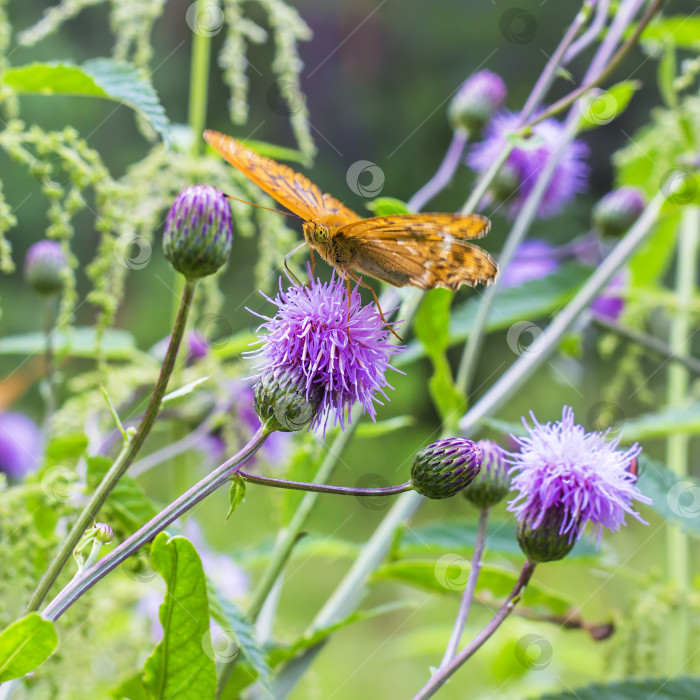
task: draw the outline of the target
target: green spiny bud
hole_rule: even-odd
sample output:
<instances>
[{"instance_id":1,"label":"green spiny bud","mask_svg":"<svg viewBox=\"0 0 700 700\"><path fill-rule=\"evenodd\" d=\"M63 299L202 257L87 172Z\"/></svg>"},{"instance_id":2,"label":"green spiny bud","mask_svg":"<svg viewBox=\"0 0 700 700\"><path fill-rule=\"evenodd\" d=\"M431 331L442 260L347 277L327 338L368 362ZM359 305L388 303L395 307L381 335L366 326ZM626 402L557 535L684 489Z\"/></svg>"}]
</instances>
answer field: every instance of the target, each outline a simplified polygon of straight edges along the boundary
<instances>
[{"instance_id":1,"label":"green spiny bud","mask_svg":"<svg viewBox=\"0 0 700 700\"><path fill-rule=\"evenodd\" d=\"M36 292L44 296L49 296L57 294L63 289L65 272L68 268L68 263L59 243L55 241L43 240L31 246L28 251L25 260L25 279L34 288Z\"/></svg>"},{"instance_id":2,"label":"green spiny bud","mask_svg":"<svg viewBox=\"0 0 700 700\"><path fill-rule=\"evenodd\" d=\"M621 236L632 226L645 208L645 200L643 194L637 189L633 187L622 187L605 195L593 208L592 217L594 226L605 236Z\"/></svg>"},{"instance_id":3,"label":"green spiny bud","mask_svg":"<svg viewBox=\"0 0 700 700\"><path fill-rule=\"evenodd\" d=\"M493 114L504 103L506 96L506 85L498 75L486 70L477 73L467 79L459 89L448 108L448 117L454 129L462 129L471 134L478 134L488 122Z\"/></svg>"},{"instance_id":4,"label":"green spiny bud","mask_svg":"<svg viewBox=\"0 0 700 700\"><path fill-rule=\"evenodd\" d=\"M214 273L226 263L230 254L233 236L232 217L229 203L225 196L215 188L207 185L189 186L178 195L168 215L163 240L163 245L165 256L176 270L192 281Z\"/></svg>"},{"instance_id":5,"label":"green spiny bud","mask_svg":"<svg viewBox=\"0 0 700 700\"><path fill-rule=\"evenodd\" d=\"M476 443L464 438L451 438L432 443L418 452L414 457L411 470L411 482L414 489L424 496L434 499L440 499L452 496L467 486L479 472L481 461L481 453Z\"/></svg>"},{"instance_id":6,"label":"green spiny bud","mask_svg":"<svg viewBox=\"0 0 700 700\"><path fill-rule=\"evenodd\" d=\"M549 508L540 522L536 522L539 514L519 520L516 535L521 548L531 562L546 562L559 560L565 557L572 549L575 543L578 528L574 527L568 532L561 532L564 518L566 518L567 512L563 507L556 505Z\"/></svg>"},{"instance_id":7,"label":"green spiny bud","mask_svg":"<svg viewBox=\"0 0 700 700\"><path fill-rule=\"evenodd\" d=\"M500 446L490 440L482 440L476 443L482 454L481 468L478 474L474 479L462 492L463 496L478 508L483 509L492 507L502 500L510 490L510 479L508 475L504 452Z\"/></svg>"}]
</instances>

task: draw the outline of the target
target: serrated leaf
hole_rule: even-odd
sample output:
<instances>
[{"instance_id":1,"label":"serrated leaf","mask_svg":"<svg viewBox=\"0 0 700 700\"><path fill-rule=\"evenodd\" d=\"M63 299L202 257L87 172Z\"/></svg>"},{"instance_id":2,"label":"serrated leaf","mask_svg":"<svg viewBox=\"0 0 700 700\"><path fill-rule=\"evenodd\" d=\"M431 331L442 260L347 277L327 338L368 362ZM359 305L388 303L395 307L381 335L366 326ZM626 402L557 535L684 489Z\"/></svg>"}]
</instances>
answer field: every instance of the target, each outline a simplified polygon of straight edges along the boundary
<instances>
[{"instance_id":1,"label":"serrated leaf","mask_svg":"<svg viewBox=\"0 0 700 700\"><path fill-rule=\"evenodd\" d=\"M230 506L225 518L227 522L231 516L245 498L246 490L246 482L238 473L234 473L231 479L231 485L229 491L229 498Z\"/></svg>"},{"instance_id":2,"label":"serrated leaf","mask_svg":"<svg viewBox=\"0 0 700 700\"><path fill-rule=\"evenodd\" d=\"M52 334L52 341L54 352L58 355L65 355L73 357L91 358L95 357L98 351L96 330L91 327L77 327L68 332L56 331ZM106 329L102 338L101 348L104 355L107 359L132 359L136 349L134 337L125 330ZM37 332L0 338L0 354L11 355L34 355L43 353L45 343L44 334Z\"/></svg>"},{"instance_id":3,"label":"serrated leaf","mask_svg":"<svg viewBox=\"0 0 700 700\"><path fill-rule=\"evenodd\" d=\"M163 630L163 637L145 663L143 679L145 688L154 700L203 700L214 699L216 692L216 670L213 655L206 654L205 647L211 648L209 613L206 580L199 555L190 541L183 537L171 537L162 531L154 540L151 549L151 566L163 577L167 588L164 602L160 608L159 617Z\"/></svg>"},{"instance_id":4,"label":"serrated leaf","mask_svg":"<svg viewBox=\"0 0 700 700\"><path fill-rule=\"evenodd\" d=\"M539 697L539 700L638 700L645 698L656 700L696 700L700 695L700 678L694 677L685 678L670 678L635 680L629 680L606 684L595 684L562 693L548 694Z\"/></svg>"},{"instance_id":5,"label":"serrated leaf","mask_svg":"<svg viewBox=\"0 0 700 700\"><path fill-rule=\"evenodd\" d=\"M606 90L591 90L582 98L579 128L583 131L595 128L602 125L608 124L618 117L626 109L634 94L642 86L639 81L628 80L617 83Z\"/></svg>"},{"instance_id":6,"label":"serrated leaf","mask_svg":"<svg viewBox=\"0 0 700 700\"><path fill-rule=\"evenodd\" d=\"M656 412L647 413L637 417L626 419L621 426L621 438L625 443L647 440L655 438L664 438L672 434L680 434L695 435L700 434L700 401L683 406L668 407Z\"/></svg>"},{"instance_id":7,"label":"serrated leaf","mask_svg":"<svg viewBox=\"0 0 700 700\"><path fill-rule=\"evenodd\" d=\"M0 635L0 682L20 678L38 667L51 656L58 644L58 639L54 623L44 618L38 613L34 612L29 614L7 627Z\"/></svg>"},{"instance_id":8,"label":"serrated leaf","mask_svg":"<svg viewBox=\"0 0 700 700\"><path fill-rule=\"evenodd\" d=\"M126 474L119 481L109 495L103 507L108 514L105 519L112 528L116 531L122 530L122 534L130 534L134 532L157 514L158 510L153 502L133 478ZM112 464L112 460L103 456L93 456L87 458L87 490L93 492L102 480Z\"/></svg>"},{"instance_id":9,"label":"serrated leaf","mask_svg":"<svg viewBox=\"0 0 700 700\"><path fill-rule=\"evenodd\" d=\"M412 213L407 204L401 200L391 197L378 197L367 204L367 208L377 216L403 215Z\"/></svg>"},{"instance_id":10,"label":"serrated leaf","mask_svg":"<svg viewBox=\"0 0 700 700\"><path fill-rule=\"evenodd\" d=\"M19 94L68 95L96 97L113 100L129 106L136 111L160 134L164 141L170 142L170 127L168 119L150 80L136 67L128 63L106 58L96 58L85 62L80 66L67 62L38 62L9 69L3 72L1 82Z\"/></svg>"},{"instance_id":11,"label":"serrated leaf","mask_svg":"<svg viewBox=\"0 0 700 700\"><path fill-rule=\"evenodd\" d=\"M254 624L248 620L244 612L232 602L222 597L211 580L207 579L209 595L210 615L215 622L225 630L231 631L239 643L241 652L263 686L267 688L271 673L266 657L265 651L257 640Z\"/></svg>"},{"instance_id":12,"label":"serrated leaf","mask_svg":"<svg viewBox=\"0 0 700 700\"><path fill-rule=\"evenodd\" d=\"M427 560L411 559L392 562L383 566L376 571L375 577L391 580L436 592L457 594L462 592L466 585L471 563L465 558L455 554L447 554L437 560ZM518 580L519 572L488 564L482 564L478 580L478 589L481 593L486 589L498 598L506 598ZM556 615L562 615L572 608L574 601L531 581L523 594L523 603L530 607L543 607Z\"/></svg>"},{"instance_id":13,"label":"serrated leaf","mask_svg":"<svg viewBox=\"0 0 700 700\"><path fill-rule=\"evenodd\" d=\"M652 503L650 507L669 523L692 537L700 538L700 482L688 476L681 477L663 465L642 455L639 459L639 477L636 485L643 494L652 499Z\"/></svg>"},{"instance_id":14,"label":"serrated leaf","mask_svg":"<svg viewBox=\"0 0 700 700\"><path fill-rule=\"evenodd\" d=\"M169 393L164 396L161 403L165 403L189 394L202 384L210 379L209 375L197 379L187 384L180 388Z\"/></svg>"},{"instance_id":15,"label":"serrated leaf","mask_svg":"<svg viewBox=\"0 0 700 700\"><path fill-rule=\"evenodd\" d=\"M365 422L359 424L355 430L355 437L376 437L389 434L406 427L410 427L416 424L416 419L412 416L399 416L386 420L373 423Z\"/></svg>"}]
</instances>

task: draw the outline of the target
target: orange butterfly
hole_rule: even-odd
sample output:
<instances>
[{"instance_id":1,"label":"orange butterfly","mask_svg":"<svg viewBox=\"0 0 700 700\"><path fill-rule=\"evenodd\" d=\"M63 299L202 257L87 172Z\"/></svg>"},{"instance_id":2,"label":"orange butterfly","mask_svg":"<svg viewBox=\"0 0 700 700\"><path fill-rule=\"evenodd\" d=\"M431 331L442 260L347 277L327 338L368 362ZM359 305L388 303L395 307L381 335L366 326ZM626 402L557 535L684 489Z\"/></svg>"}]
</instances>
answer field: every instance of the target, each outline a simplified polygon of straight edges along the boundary
<instances>
[{"instance_id":1,"label":"orange butterfly","mask_svg":"<svg viewBox=\"0 0 700 700\"><path fill-rule=\"evenodd\" d=\"M440 287L455 290L462 285L490 284L498 274L497 264L486 251L467 241L485 236L490 228L489 220L476 214L466 215L444 213L392 215L364 219L331 196L323 193L308 178L273 160L259 155L232 138L215 131L206 130L203 137L218 153L281 204L304 220L303 229L306 242L328 262L358 281L357 274L371 276L396 286L412 285L421 289Z\"/></svg>"}]
</instances>

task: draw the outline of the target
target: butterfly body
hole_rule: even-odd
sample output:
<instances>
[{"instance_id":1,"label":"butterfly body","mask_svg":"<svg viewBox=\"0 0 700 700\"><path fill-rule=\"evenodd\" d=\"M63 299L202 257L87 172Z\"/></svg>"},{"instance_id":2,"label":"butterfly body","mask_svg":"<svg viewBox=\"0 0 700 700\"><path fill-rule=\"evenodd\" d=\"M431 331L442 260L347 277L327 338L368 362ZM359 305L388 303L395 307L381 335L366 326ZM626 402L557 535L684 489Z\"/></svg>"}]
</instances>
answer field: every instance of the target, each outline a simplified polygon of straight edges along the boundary
<instances>
[{"instance_id":1,"label":"butterfly body","mask_svg":"<svg viewBox=\"0 0 700 700\"><path fill-rule=\"evenodd\" d=\"M353 275L368 275L396 286L412 285L422 289L441 287L456 290L462 285L491 284L498 274L498 266L488 253L468 240L486 236L491 223L483 216L437 213L381 216L364 219L330 195L325 194L305 177L287 166L255 153L236 140L217 132L205 131L204 137L223 157L284 206L304 220L303 229L306 243L331 265Z\"/></svg>"}]
</instances>

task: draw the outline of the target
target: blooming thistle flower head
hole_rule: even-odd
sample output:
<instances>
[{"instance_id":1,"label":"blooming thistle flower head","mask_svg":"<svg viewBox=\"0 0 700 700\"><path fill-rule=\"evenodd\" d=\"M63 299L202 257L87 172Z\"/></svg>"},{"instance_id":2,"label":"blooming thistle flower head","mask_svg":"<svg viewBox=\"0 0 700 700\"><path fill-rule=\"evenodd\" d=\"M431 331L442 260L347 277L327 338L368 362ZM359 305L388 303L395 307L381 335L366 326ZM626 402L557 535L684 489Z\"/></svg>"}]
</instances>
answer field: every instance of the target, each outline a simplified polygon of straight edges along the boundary
<instances>
[{"instance_id":1,"label":"blooming thistle flower head","mask_svg":"<svg viewBox=\"0 0 700 700\"><path fill-rule=\"evenodd\" d=\"M463 129L470 133L479 133L495 112L501 107L505 100L507 91L504 81L497 75L487 70L483 70L474 74L463 83L452 100L448 109L448 116L454 129Z\"/></svg>"},{"instance_id":2,"label":"blooming thistle flower head","mask_svg":"<svg viewBox=\"0 0 700 700\"><path fill-rule=\"evenodd\" d=\"M269 299L277 308L277 314L259 327L266 332L260 336L262 347L254 354L261 359L257 395L266 386L279 385L280 381L294 392L299 387L307 400L314 402L318 396L318 410L311 421L311 427L326 426L330 418L344 428L346 420L350 421L350 410L356 402L374 421L376 413L375 403L382 404L377 395L385 397L384 388L389 386L385 376L391 355L399 351L398 347L389 343L389 331L374 305L363 306L357 287L348 296L344 281L334 273L330 281L323 283L317 279L304 286L293 285L283 291L280 283L280 291L275 299ZM265 402L257 400L257 408L262 421L267 419Z\"/></svg>"},{"instance_id":3,"label":"blooming thistle flower head","mask_svg":"<svg viewBox=\"0 0 700 700\"><path fill-rule=\"evenodd\" d=\"M593 208L592 217L594 226L605 236L621 236L632 226L645 208L645 198L641 191L633 187L621 187L605 195Z\"/></svg>"},{"instance_id":4,"label":"blooming thistle flower head","mask_svg":"<svg viewBox=\"0 0 700 700\"><path fill-rule=\"evenodd\" d=\"M163 245L165 256L176 270L192 281L214 273L227 262L232 247L233 231L231 210L227 199L223 193L210 185L194 185L186 188L178 195L168 215L163 240Z\"/></svg>"},{"instance_id":5,"label":"blooming thistle flower head","mask_svg":"<svg viewBox=\"0 0 700 700\"><path fill-rule=\"evenodd\" d=\"M575 424L572 408L564 407L561 421L541 425L531 412L532 428L522 419L529 435L514 438L520 447L520 452L510 454L512 490L519 492L507 507L518 519L518 539L527 556L534 561L551 561L565 556L590 522L596 535L596 544L600 543L603 527L616 532L625 522L626 513L645 523L630 503L635 500L646 503L652 502L635 487L636 476L628 470L631 461L639 455L641 448L636 444L626 450L618 449L619 439L608 441L604 432L587 433L583 427Z\"/></svg>"},{"instance_id":6,"label":"blooming thistle flower head","mask_svg":"<svg viewBox=\"0 0 700 700\"><path fill-rule=\"evenodd\" d=\"M505 165L509 172L518 176L517 193L508 200L510 214L515 214L519 211L549 159L557 149L564 134L564 126L559 122L550 118L532 126L532 135L525 141L520 141L509 155ZM556 214L578 193L584 190L589 169L584 161L590 149L580 140L573 140L564 150L539 206L538 213L542 218ZM489 168L505 146L509 134L517 130L519 118L517 114L504 112L492 118L483 142L476 144L468 158L468 164L475 170L480 172Z\"/></svg>"},{"instance_id":7,"label":"blooming thistle flower head","mask_svg":"<svg viewBox=\"0 0 700 700\"><path fill-rule=\"evenodd\" d=\"M40 431L31 419L19 413L6 412L0 414L0 472L4 473L11 479L20 479L39 465L40 458Z\"/></svg>"},{"instance_id":8,"label":"blooming thistle flower head","mask_svg":"<svg viewBox=\"0 0 700 700\"><path fill-rule=\"evenodd\" d=\"M32 245L26 254L24 271L26 280L34 289L38 293L45 296L49 296L59 293L63 287L64 274L68 267L68 263L59 243L55 241L43 240Z\"/></svg>"},{"instance_id":9,"label":"blooming thistle flower head","mask_svg":"<svg viewBox=\"0 0 700 700\"><path fill-rule=\"evenodd\" d=\"M469 485L479 472L481 464L481 452L476 443L465 438L449 438L432 443L419 451L414 457L411 470L411 483L414 489L427 498L436 499L451 497Z\"/></svg>"},{"instance_id":10,"label":"blooming thistle flower head","mask_svg":"<svg viewBox=\"0 0 700 700\"><path fill-rule=\"evenodd\" d=\"M492 507L502 500L510 489L510 478L508 474L508 466L506 462L506 452L497 444L489 440L482 440L475 443L481 454L481 467L479 472L470 484L462 491L462 495L477 507L481 509Z\"/></svg>"}]
</instances>

